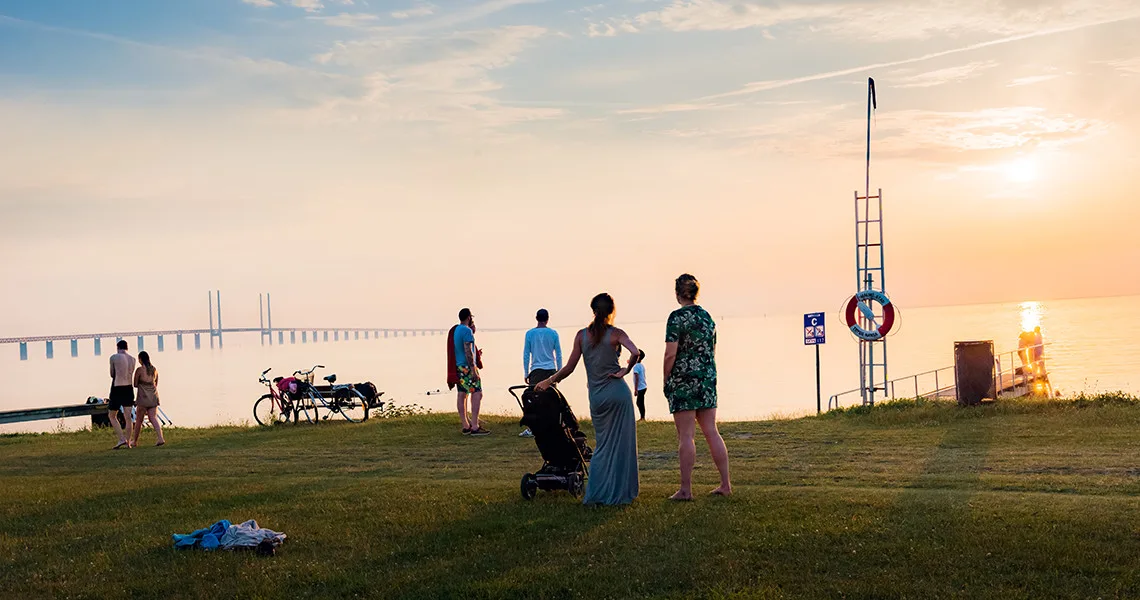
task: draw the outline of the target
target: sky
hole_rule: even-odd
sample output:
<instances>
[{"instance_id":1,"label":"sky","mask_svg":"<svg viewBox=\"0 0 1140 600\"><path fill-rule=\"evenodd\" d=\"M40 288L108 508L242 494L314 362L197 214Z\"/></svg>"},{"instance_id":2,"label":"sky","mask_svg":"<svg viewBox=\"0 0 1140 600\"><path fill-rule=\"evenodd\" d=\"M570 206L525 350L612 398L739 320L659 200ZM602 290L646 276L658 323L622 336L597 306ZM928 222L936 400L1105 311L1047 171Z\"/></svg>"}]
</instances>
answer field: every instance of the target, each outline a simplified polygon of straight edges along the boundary
<instances>
[{"instance_id":1,"label":"sky","mask_svg":"<svg viewBox=\"0 0 1140 600\"><path fill-rule=\"evenodd\" d=\"M222 289L227 326L256 324L258 292L272 293L276 326L448 326L460 306L471 306L484 328L526 326L538 306L550 308L553 323L586 322L590 296L607 290L617 299L618 321L660 321L674 307L672 279L686 271L702 280L704 304L719 316L835 311L855 291L853 197L864 185L868 76L876 79L878 107L872 122L871 188L883 190L888 292L898 307L1140 294L1140 207L1140 5L1133 0L800 0L617 0L579 3L566 0L178 0L1 0L0 10L0 278L5 284L0 336L206 325L206 290Z\"/></svg>"}]
</instances>

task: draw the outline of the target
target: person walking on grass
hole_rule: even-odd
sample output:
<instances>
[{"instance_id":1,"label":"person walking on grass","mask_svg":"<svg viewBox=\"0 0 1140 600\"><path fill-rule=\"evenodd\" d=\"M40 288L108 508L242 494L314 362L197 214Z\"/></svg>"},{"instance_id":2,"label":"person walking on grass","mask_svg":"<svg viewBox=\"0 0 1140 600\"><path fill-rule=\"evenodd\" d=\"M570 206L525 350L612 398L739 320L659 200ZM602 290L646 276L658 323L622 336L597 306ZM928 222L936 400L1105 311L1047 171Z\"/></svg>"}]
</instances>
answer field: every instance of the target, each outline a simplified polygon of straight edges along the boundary
<instances>
[{"instance_id":1,"label":"person walking on grass","mask_svg":"<svg viewBox=\"0 0 1140 600\"><path fill-rule=\"evenodd\" d=\"M138 440L143 424L144 414L148 419L156 434L156 446L163 446L165 442L161 423L156 414L160 403L157 391L158 381L158 372L151 362L148 352L143 351L138 354L139 367L134 371L133 384L137 390L134 431L131 447L137 447Z\"/></svg>"},{"instance_id":2,"label":"person walking on grass","mask_svg":"<svg viewBox=\"0 0 1140 600\"><path fill-rule=\"evenodd\" d=\"M559 336L556 330L548 327L549 317L548 311L543 308L536 311L536 326L526 332L524 340L523 358L524 374L524 382L530 385L536 385L556 373L563 365L563 360ZM533 437L528 427L521 433L519 437Z\"/></svg>"},{"instance_id":3,"label":"person walking on grass","mask_svg":"<svg viewBox=\"0 0 1140 600\"><path fill-rule=\"evenodd\" d=\"M478 418L482 395L481 381L478 366L478 359L474 336L474 317L469 308L462 308L458 315L460 323L452 327L448 335L448 388L457 388L457 408L461 421L462 433L466 435L483 436L488 435L490 431L482 427ZM467 410L467 400L470 395L470 415Z\"/></svg>"},{"instance_id":4,"label":"person walking on grass","mask_svg":"<svg viewBox=\"0 0 1140 600\"><path fill-rule=\"evenodd\" d=\"M590 305L594 315L593 323L575 335L572 353L564 367L535 386L537 390L544 391L572 374L581 358L585 361L589 390L590 411L597 441L591 460L583 503L587 505L622 505L631 503L639 494L636 424L630 390L623 378L633 369L639 350L625 332L613 326L614 302L610 295L603 293L594 297ZM630 364L623 369L618 365L619 350L624 346L631 354Z\"/></svg>"},{"instance_id":5,"label":"person walking on grass","mask_svg":"<svg viewBox=\"0 0 1140 600\"><path fill-rule=\"evenodd\" d=\"M108 402L108 415L115 434L118 438L118 443L112 448L117 449L130 446L132 420L131 409L134 405L133 378L136 362L135 358L128 353L128 343L124 340L118 340L117 345L117 352L110 357L110 376L112 380ZM120 426L119 415L120 411L124 418L124 424Z\"/></svg>"},{"instance_id":6,"label":"person walking on grass","mask_svg":"<svg viewBox=\"0 0 1140 600\"><path fill-rule=\"evenodd\" d=\"M691 481L695 460L695 428L699 424L720 476L720 484L710 494L725 496L731 494L727 449L716 425L717 389L717 375L715 363L716 329L712 317L696 303L699 293L699 282L691 274L683 274L675 280L676 301L682 306L670 314L666 329L666 349L663 364L664 390L678 435L678 451L680 466L680 489L669 499L685 501L692 499Z\"/></svg>"},{"instance_id":7,"label":"person walking on grass","mask_svg":"<svg viewBox=\"0 0 1140 600\"><path fill-rule=\"evenodd\" d=\"M645 421L645 396L647 389L647 385L645 377L645 369L642 363L646 353L642 350L639 350L637 364L633 366L634 387L636 399L636 403L640 416L639 421Z\"/></svg>"}]
</instances>

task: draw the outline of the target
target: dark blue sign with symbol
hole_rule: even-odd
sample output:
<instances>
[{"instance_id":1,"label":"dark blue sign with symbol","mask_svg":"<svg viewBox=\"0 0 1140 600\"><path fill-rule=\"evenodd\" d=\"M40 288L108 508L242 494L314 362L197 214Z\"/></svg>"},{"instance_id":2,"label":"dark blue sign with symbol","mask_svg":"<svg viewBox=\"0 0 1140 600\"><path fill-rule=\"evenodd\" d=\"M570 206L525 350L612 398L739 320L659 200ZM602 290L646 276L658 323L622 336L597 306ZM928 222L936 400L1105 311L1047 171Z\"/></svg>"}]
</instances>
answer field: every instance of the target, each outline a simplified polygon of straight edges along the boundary
<instances>
[{"instance_id":1,"label":"dark blue sign with symbol","mask_svg":"<svg viewBox=\"0 0 1140 600\"><path fill-rule=\"evenodd\" d=\"M816 313L804 314L804 341L805 345L817 345L825 343L825 313L820 312Z\"/></svg>"}]
</instances>

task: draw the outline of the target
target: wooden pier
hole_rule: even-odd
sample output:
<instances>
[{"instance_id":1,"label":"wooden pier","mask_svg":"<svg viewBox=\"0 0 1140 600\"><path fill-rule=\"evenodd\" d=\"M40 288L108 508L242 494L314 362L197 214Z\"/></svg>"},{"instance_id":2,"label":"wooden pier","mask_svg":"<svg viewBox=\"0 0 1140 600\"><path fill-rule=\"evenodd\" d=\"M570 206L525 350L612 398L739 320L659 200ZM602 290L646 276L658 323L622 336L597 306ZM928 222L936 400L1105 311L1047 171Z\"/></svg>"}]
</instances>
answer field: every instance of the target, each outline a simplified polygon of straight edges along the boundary
<instances>
[{"instance_id":1,"label":"wooden pier","mask_svg":"<svg viewBox=\"0 0 1140 600\"><path fill-rule=\"evenodd\" d=\"M0 411L0 424L5 424L44 420L51 420L72 417L80 417L102 415L106 415L109 409L108 404L103 401L96 403L40 408L26 409L7 411Z\"/></svg>"}]
</instances>

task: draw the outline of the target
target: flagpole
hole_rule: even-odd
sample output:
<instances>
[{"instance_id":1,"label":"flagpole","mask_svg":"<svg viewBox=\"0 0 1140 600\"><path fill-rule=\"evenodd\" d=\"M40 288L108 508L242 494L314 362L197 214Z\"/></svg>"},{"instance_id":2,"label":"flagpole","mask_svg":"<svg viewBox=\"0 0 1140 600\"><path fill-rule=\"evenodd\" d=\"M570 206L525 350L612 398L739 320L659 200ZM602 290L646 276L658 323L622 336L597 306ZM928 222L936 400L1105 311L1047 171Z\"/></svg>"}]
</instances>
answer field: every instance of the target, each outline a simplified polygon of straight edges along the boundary
<instances>
[{"instance_id":1,"label":"flagpole","mask_svg":"<svg viewBox=\"0 0 1140 600\"><path fill-rule=\"evenodd\" d=\"M877 108L877 103L874 79L869 77L868 82L867 128L866 163L865 197L869 197L869 187L871 144L872 111Z\"/></svg>"}]
</instances>

